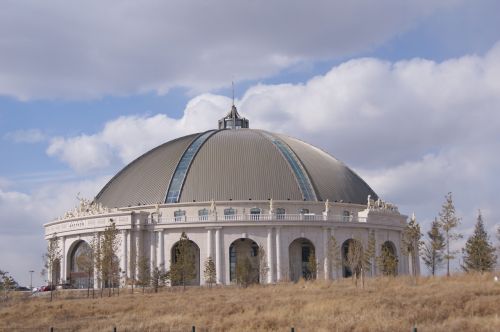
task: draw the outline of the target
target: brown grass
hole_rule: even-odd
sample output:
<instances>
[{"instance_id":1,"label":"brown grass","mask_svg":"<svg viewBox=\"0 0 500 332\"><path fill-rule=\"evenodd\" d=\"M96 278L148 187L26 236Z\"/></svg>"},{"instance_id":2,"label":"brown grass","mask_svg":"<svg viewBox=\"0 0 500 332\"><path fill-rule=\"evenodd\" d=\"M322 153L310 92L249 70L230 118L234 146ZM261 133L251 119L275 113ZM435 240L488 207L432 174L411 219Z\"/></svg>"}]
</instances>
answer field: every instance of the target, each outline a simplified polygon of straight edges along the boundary
<instances>
[{"instance_id":1,"label":"brown grass","mask_svg":"<svg viewBox=\"0 0 500 332\"><path fill-rule=\"evenodd\" d=\"M111 331L115 325L118 331L191 331L191 326L195 325L198 331L289 331L292 326L297 331L408 331L415 326L421 331L500 331L500 283L494 283L492 275L465 275L448 278L420 278L416 287L407 277L368 279L365 290L357 288L348 280L333 282L300 282L296 284L281 284L263 287L255 286L244 289L233 287L211 289L203 288L189 288L185 291L168 289L158 294L122 294L118 297L96 299L76 298L76 292L59 292L53 303L44 297L18 298L2 303L0 309L0 330L11 331L26 329L47 331L51 325L58 331Z\"/></svg>"}]
</instances>

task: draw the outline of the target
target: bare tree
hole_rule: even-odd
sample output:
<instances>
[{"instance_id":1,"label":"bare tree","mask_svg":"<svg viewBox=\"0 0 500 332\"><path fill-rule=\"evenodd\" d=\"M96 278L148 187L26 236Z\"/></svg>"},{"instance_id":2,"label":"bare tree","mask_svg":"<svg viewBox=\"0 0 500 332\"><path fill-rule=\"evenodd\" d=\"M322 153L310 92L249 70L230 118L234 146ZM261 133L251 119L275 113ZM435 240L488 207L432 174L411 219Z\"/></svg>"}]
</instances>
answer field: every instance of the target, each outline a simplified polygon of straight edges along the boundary
<instances>
[{"instance_id":1,"label":"bare tree","mask_svg":"<svg viewBox=\"0 0 500 332\"><path fill-rule=\"evenodd\" d=\"M10 276L8 272L0 270L0 288L4 293L4 299L7 300L9 292L15 288L17 284L17 283L12 276Z\"/></svg>"},{"instance_id":2,"label":"bare tree","mask_svg":"<svg viewBox=\"0 0 500 332\"><path fill-rule=\"evenodd\" d=\"M403 254L408 255L410 259L411 269L411 273L414 278L415 284L417 280L417 273L418 255L420 248L422 244L421 239L422 235L421 231L420 226L416 220L415 215L413 215L409 223L408 222L403 231L402 242L402 250Z\"/></svg>"},{"instance_id":3,"label":"bare tree","mask_svg":"<svg viewBox=\"0 0 500 332\"><path fill-rule=\"evenodd\" d=\"M118 237L118 231L115 225L112 221L110 226L106 227L105 231L103 233L101 244L101 270L103 282L101 288L105 286L109 288L108 296L111 296L111 291L114 290L115 284L119 278L120 271L119 266L119 261L117 257L117 253L119 248L120 243L120 239Z\"/></svg>"},{"instance_id":4,"label":"bare tree","mask_svg":"<svg viewBox=\"0 0 500 332\"><path fill-rule=\"evenodd\" d=\"M365 273L369 271L373 274L373 267L375 259L376 253L376 242L375 235L374 231L370 231L368 235L368 240L366 249L363 252L362 276L363 285L364 287L364 281Z\"/></svg>"},{"instance_id":5,"label":"bare tree","mask_svg":"<svg viewBox=\"0 0 500 332\"><path fill-rule=\"evenodd\" d=\"M126 280L126 284L131 285L131 293L134 294L134 288L137 283L137 270L138 266L137 262L139 258L137 255L132 255L132 253L130 254L133 256L130 260L130 263L129 267L130 271L129 275L130 275Z\"/></svg>"},{"instance_id":6,"label":"bare tree","mask_svg":"<svg viewBox=\"0 0 500 332\"><path fill-rule=\"evenodd\" d=\"M424 263L434 277L438 268L442 266L444 258L443 257L443 251L445 247L444 237L439 226L439 223L436 218L431 225L431 229L427 232L428 240L426 243L424 243L421 249L422 253L422 259Z\"/></svg>"},{"instance_id":7,"label":"bare tree","mask_svg":"<svg viewBox=\"0 0 500 332\"><path fill-rule=\"evenodd\" d=\"M54 279L57 274L55 270L57 268L59 268L61 259L62 259L62 255L61 250L59 246L59 239L54 232L48 242L47 249L44 255L42 256L44 261L44 269L49 275L50 301L52 301L53 297L53 291L55 287Z\"/></svg>"},{"instance_id":8,"label":"bare tree","mask_svg":"<svg viewBox=\"0 0 500 332\"><path fill-rule=\"evenodd\" d=\"M149 286L149 285L151 281L151 275L150 266L148 258L144 255L140 255L138 259L138 273L137 284L141 286L142 286L143 294L145 291L145 287Z\"/></svg>"},{"instance_id":9,"label":"bare tree","mask_svg":"<svg viewBox=\"0 0 500 332\"><path fill-rule=\"evenodd\" d=\"M161 266L155 266L151 274L151 284L153 288L155 293L157 293L159 288L164 286L166 281L169 277L169 273L168 271L164 271L163 264L159 265Z\"/></svg>"},{"instance_id":10,"label":"bare tree","mask_svg":"<svg viewBox=\"0 0 500 332\"><path fill-rule=\"evenodd\" d=\"M79 256L76 259L76 265L78 266L79 270L84 271L87 275L87 297L90 297L90 291L91 279L93 276L94 267L93 250L91 246L83 246Z\"/></svg>"},{"instance_id":11,"label":"bare tree","mask_svg":"<svg viewBox=\"0 0 500 332\"><path fill-rule=\"evenodd\" d=\"M215 285L216 281L216 267L214 262L211 256L209 256L206 260L204 266L204 272L205 282L209 285L210 289L214 283Z\"/></svg>"},{"instance_id":12,"label":"bare tree","mask_svg":"<svg viewBox=\"0 0 500 332\"><path fill-rule=\"evenodd\" d=\"M331 236L328 242L328 249L327 253L329 262L331 263L331 266L335 269L337 280L339 277L339 271L341 270L342 266L342 262L341 249L339 244L334 236Z\"/></svg>"},{"instance_id":13,"label":"bare tree","mask_svg":"<svg viewBox=\"0 0 500 332\"><path fill-rule=\"evenodd\" d=\"M357 239L352 239L354 240L349 241L346 259L347 268L348 266L352 273L353 282L354 281L357 288L357 281L361 276L363 261L363 247L361 241Z\"/></svg>"},{"instance_id":14,"label":"bare tree","mask_svg":"<svg viewBox=\"0 0 500 332\"><path fill-rule=\"evenodd\" d=\"M266 282L269 270L269 266L268 265L266 252L263 246L264 245L259 244L258 251L259 274L259 282L262 284Z\"/></svg>"}]
</instances>

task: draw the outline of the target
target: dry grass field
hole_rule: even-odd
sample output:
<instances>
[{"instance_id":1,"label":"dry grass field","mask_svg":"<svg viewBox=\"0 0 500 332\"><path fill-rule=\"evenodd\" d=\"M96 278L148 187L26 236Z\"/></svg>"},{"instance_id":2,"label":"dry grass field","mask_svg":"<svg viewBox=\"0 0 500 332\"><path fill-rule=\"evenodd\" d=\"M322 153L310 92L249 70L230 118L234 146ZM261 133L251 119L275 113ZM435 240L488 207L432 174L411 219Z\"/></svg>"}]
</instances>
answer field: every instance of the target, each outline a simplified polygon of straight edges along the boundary
<instances>
[{"instance_id":1,"label":"dry grass field","mask_svg":"<svg viewBox=\"0 0 500 332\"><path fill-rule=\"evenodd\" d=\"M191 331L191 326L196 325L196 331L289 331L293 326L297 332L308 331L410 331L415 326L421 331L500 331L500 282L494 282L492 274L429 278L420 278L415 286L408 277L368 279L365 289L356 288L350 280L331 282L316 281L243 288L229 287L209 289L205 288L166 289L157 294L149 293L122 294L118 297L97 299L77 298L87 294L73 291L59 291L52 303L45 297L19 297L0 304L0 331L48 331L51 325L55 331L112 331L116 325L118 331Z\"/></svg>"}]
</instances>

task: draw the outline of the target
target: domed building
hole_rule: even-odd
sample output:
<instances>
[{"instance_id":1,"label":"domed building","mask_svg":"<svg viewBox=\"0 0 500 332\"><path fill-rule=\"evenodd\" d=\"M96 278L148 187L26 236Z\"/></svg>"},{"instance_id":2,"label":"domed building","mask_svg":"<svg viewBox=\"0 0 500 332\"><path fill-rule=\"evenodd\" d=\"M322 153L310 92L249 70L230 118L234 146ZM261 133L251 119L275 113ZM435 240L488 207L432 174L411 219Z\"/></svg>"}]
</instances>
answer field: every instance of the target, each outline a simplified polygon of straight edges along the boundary
<instances>
[{"instance_id":1,"label":"domed building","mask_svg":"<svg viewBox=\"0 0 500 332\"><path fill-rule=\"evenodd\" d=\"M58 268L50 276L60 282L71 283L77 287L85 287L87 280L78 263L78 257L89 245L94 236L101 233L113 223L119 231L119 249L117 255L120 267L122 283L137 276L139 258L144 256L150 266L168 270L176 258L177 245L183 231L189 238L196 276L189 283L199 285L205 283L203 268L206 258L211 257L215 263L217 284L230 284L236 281L236 268L242 259L249 261L253 281L270 283L312 277L328 279L351 276L351 270L332 256L331 238L339 245L340 261L346 260L349 242L358 239L366 246L370 232L374 234L376 242L376 252L378 256L383 248L387 248L398 258L397 274L409 274L409 258L401 253L401 237L408 217L400 214L396 206L382 201L363 179L341 162L318 148L290 136L249 128L249 121L240 116L234 104L228 115L219 121L218 129L185 136L165 143L144 154L125 167L108 182L92 201L81 200L80 205L58 220L44 224L46 240L56 235L60 242L62 258ZM317 261L317 271L311 271L311 258ZM259 273L264 260L267 273ZM370 274L379 273L374 262Z\"/></svg>"}]
</instances>

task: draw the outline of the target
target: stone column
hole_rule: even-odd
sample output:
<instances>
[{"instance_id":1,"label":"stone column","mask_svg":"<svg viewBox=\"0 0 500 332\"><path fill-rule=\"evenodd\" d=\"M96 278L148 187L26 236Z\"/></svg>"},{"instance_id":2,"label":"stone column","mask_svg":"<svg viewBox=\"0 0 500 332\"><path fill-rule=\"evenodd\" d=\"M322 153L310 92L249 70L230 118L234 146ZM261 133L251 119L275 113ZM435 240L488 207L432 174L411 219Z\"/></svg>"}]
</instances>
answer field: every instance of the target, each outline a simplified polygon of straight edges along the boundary
<instances>
[{"instance_id":1,"label":"stone column","mask_svg":"<svg viewBox=\"0 0 500 332\"><path fill-rule=\"evenodd\" d=\"M162 230L158 232L159 240L159 257L157 261L162 271L165 271L166 266L165 259L164 237L164 230Z\"/></svg>"},{"instance_id":2,"label":"stone column","mask_svg":"<svg viewBox=\"0 0 500 332\"><path fill-rule=\"evenodd\" d=\"M126 280L127 272L127 230L122 230L121 232L122 236L121 245L121 251L120 268L123 272L122 274Z\"/></svg>"},{"instance_id":3,"label":"stone column","mask_svg":"<svg viewBox=\"0 0 500 332\"><path fill-rule=\"evenodd\" d=\"M97 273L94 270L93 286L94 288L98 288L100 287ZM100 247L100 236L99 232L96 232L94 235L96 242L95 240L97 248L98 247Z\"/></svg>"},{"instance_id":4,"label":"stone column","mask_svg":"<svg viewBox=\"0 0 500 332\"><path fill-rule=\"evenodd\" d=\"M65 284L67 275L66 274L66 265L67 257L65 245L65 236L62 236L61 239L62 243L61 248L62 256L61 254L60 265L60 282Z\"/></svg>"},{"instance_id":5,"label":"stone column","mask_svg":"<svg viewBox=\"0 0 500 332\"><path fill-rule=\"evenodd\" d=\"M328 228L324 227L326 228L323 228L323 250L324 256L323 263L324 279L329 281L330 277L330 269L329 248L329 236Z\"/></svg>"},{"instance_id":6,"label":"stone column","mask_svg":"<svg viewBox=\"0 0 500 332\"><path fill-rule=\"evenodd\" d=\"M342 275L342 271L338 271L338 267L334 265L338 265L342 266L342 243L339 243L337 239L335 238L337 241L337 245L339 249L338 254L341 256L336 258L336 259L340 259L340 264L335 264L335 259L334 261L330 261L330 276L332 279L336 279ZM333 229L330 229L330 237L335 237L335 228L331 228Z\"/></svg>"},{"instance_id":7,"label":"stone column","mask_svg":"<svg viewBox=\"0 0 500 332\"><path fill-rule=\"evenodd\" d=\"M141 236L142 230L138 229L136 229L135 234L135 255L134 259L135 269L134 273L136 280L139 273L139 259L143 254L143 249L141 246Z\"/></svg>"},{"instance_id":8,"label":"stone column","mask_svg":"<svg viewBox=\"0 0 500 332\"><path fill-rule=\"evenodd\" d=\"M215 261L216 265L216 274L217 284L222 284L223 280L222 275L222 255L221 251L222 247L221 238L221 229L219 228L217 229L216 230L215 237L216 257Z\"/></svg>"},{"instance_id":9,"label":"stone column","mask_svg":"<svg viewBox=\"0 0 500 332\"><path fill-rule=\"evenodd\" d=\"M150 233L150 271L152 272L154 269L156 265L155 266L156 254L156 233L153 229Z\"/></svg>"},{"instance_id":10,"label":"stone column","mask_svg":"<svg viewBox=\"0 0 500 332\"><path fill-rule=\"evenodd\" d=\"M209 257L213 257L211 258L214 259L212 251L212 229L207 229L207 258Z\"/></svg>"},{"instance_id":11,"label":"stone column","mask_svg":"<svg viewBox=\"0 0 500 332\"><path fill-rule=\"evenodd\" d=\"M276 281L280 282L282 277L281 254L281 231L280 227L277 227L276 230Z\"/></svg>"},{"instance_id":12,"label":"stone column","mask_svg":"<svg viewBox=\"0 0 500 332\"><path fill-rule=\"evenodd\" d=\"M169 243L164 240L164 253L165 269L168 270L170 269L171 259L171 243ZM166 235L164 231L164 236L168 236L168 235L167 233Z\"/></svg>"},{"instance_id":13,"label":"stone column","mask_svg":"<svg viewBox=\"0 0 500 332\"><path fill-rule=\"evenodd\" d=\"M268 228L267 241L267 261L269 269L268 274L268 283L272 283L274 279L273 259L272 250L272 228Z\"/></svg>"},{"instance_id":14,"label":"stone column","mask_svg":"<svg viewBox=\"0 0 500 332\"><path fill-rule=\"evenodd\" d=\"M131 276L131 267L132 251L131 236L131 232L130 230L126 230L126 245L127 243L126 251L126 255L125 259L126 265L126 274L127 278L130 278Z\"/></svg>"}]
</instances>

